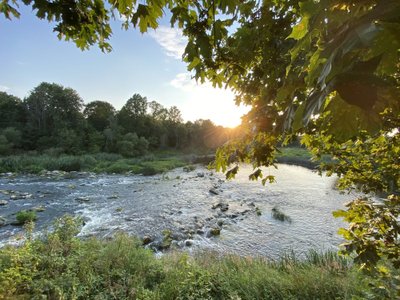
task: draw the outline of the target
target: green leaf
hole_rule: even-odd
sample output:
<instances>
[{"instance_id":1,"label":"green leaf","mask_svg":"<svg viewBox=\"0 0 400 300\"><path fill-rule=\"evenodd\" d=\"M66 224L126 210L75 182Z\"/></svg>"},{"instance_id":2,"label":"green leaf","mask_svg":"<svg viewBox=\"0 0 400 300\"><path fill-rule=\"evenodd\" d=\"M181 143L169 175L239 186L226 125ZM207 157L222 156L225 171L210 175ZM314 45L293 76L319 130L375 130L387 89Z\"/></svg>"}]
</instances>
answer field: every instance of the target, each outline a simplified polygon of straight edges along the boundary
<instances>
[{"instance_id":1,"label":"green leaf","mask_svg":"<svg viewBox=\"0 0 400 300\"><path fill-rule=\"evenodd\" d=\"M333 212L332 211L332 215L336 218L340 218L341 217L343 218L347 216L348 212L343 210L337 210Z\"/></svg>"},{"instance_id":2,"label":"green leaf","mask_svg":"<svg viewBox=\"0 0 400 300\"><path fill-rule=\"evenodd\" d=\"M235 166L235 167L227 171L225 175L227 179L233 179L237 173L239 169L239 166Z\"/></svg>"},{"instance_id":3,"label":"green leaf","mask_svg":"<svg viewBox=\"0 0 400 300\"><path fill-rule=\"evenodd\" d=\"M249 175L249 179L252 180L256 180L260 177L262 177L262 171L261 169L257 169L257 170L253 172L253 173Z\"/></svg>"},{"instance_id":4,"label":"green leaf","mask_svg":"<svg viewBox=\"0 0 400 300\"><path fill-rule=\"evenodd\" d=\"M292 32L288 37L288 38L292 38L296 40L300 40L301 39L307 34L308 30L309 17L308 16L304 16L298 24L294 26Z\"/></svg>"},{"instance_id":5,"label":"green leaf","mask_svg":"<svg viewBox=\"0 0 400 300\"><path fill-rule=\"evenodd\" d=\"M188 68L189 71L193 69L198 66L201 62L201 61L198 57L194 57L190 63L187 68Z\"/></svg>"}]
</instances>

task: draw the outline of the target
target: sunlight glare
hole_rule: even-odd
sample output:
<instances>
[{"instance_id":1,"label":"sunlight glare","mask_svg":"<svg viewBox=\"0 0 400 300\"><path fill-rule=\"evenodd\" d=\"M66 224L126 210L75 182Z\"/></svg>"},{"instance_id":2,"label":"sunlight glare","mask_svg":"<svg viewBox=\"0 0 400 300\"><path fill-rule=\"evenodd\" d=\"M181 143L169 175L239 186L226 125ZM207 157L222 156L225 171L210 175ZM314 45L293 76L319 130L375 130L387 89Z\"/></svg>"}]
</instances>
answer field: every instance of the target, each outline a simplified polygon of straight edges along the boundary
<instances>
[{"instance_id":1,"label":"sunlight glare","mask_svg":"<svg viewBox=\"0 0 400 300\"><path fill-rule=\"evenodd\" d=\"M249 107L243 106L236 106L234 102L234 93L228 89L213 88L209 82L202 84L196 83L196 80L190 78L190 74L186 73L180 73L171 82L172 86L185 92L185 101L181 108L182 114L185 120L209 119L217 125L233 128L241 124L241 116L249 111Z\"/></svg>"}]
</instances>

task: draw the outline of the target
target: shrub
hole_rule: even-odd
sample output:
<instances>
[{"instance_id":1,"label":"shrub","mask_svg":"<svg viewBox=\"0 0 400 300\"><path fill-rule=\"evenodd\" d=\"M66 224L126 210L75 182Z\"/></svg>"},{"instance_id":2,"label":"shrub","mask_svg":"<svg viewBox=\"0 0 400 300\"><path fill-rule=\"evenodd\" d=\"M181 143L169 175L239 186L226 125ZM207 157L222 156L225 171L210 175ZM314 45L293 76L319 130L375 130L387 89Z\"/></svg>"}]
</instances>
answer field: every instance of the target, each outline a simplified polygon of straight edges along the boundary
<instances>
[{"instance_id":1,"label":"shrub","mask_svg":"<svg viewBox=\"0 0 400 300\"><path fill-rule=\"evenodd\" d=\"M138 137L136 133L127 133L123 138L123 140L118 142L117 144L118 152L122 155L126 157L136 157L142 155L143 155L147 152L149 145L148 141L143 137Z\"/></svg>"},{"instance_id":2,"label":"shrub","mask_svg":"<svg viewBox=\"0 0 400 300\"><path fill-rule=\"evenodd\" d=\"M131 166L122 161L118 161L114 163L107 167L106 167L105 171L108 173L125 173L131 170Z\"/></svg>"},{"instance_id":3,"label":"shrub","mask_svg":"<svg viewBox=\"0 0 400 300\"><path fill-rule=\"evenodd\" d=\"M274 207L273 207L271 211L272 211L272 217L275 219L283 222L286 221L290 223L292 222L291 218L283 213L283 212L278 209L280 208Z\"/></svg>"},{"instance_id":4,"label":"shrub","mask_svg":"<svg viewBox=\"0 0 400 300\"><path fill-rule=\"evenodd\" d=\"M43 154L48 155L53 157L57 157L64 153L64 149L61 147L50 147L52 148L45 149L43 152Z\"/></svg>"},{"instance_id":5,"label":"shrub","mask_svg":"<svg viewBox=\"0 0 400 300\"><path fill-rule=\"evenodd\" d=\"M116 161L123 158L120 154L112 153L102 152L100 153L96 153L94 156L95 159L99 161Z\"/></svg>"},{"instance_id":6,"label":"shrub","mask_svg":"<svg viewBox=\"0 0 400 300\"><path fill-rule=\"evenodd\" d=\"M24 211L19 211L16 215L16 219L18 223L22 225L22 224L26 224L26 223L35 221L37 218L37 216L35 211L23 210Z\"/></svg>"},{"instance_id":7,"label":"shrub","mask_svg":"<svg viewBox=\"0 0 400 300\"><path fill-rule=\"evenodd\" d=\"M10 143L4 135L0 135L0 155L6 155L10 153L13 145Z\"/></svg>"},{"instance_id":8,"label":"shrub","mask_svg":"<svg viewBox=\"0 0 400 300\"><path fill-rule=\"evenodd\" d=\"M57 162L58 164L58 168L56 169L68 172L73 171L80 171L81 169L81 162L80 157L72 156L63 156L59 158Z\"/></svg>"},{"instance_id":9,"label":"shrub","mask_svg":"<svg viewBox=\"0 0 400 300\"><path fill-rule=\"evenodd\" d=\"M183 171L188 172L190 172L196 169L196 166L194 165L188 165L183 167Z\"/></svg>"},{"instance_id":10,"label":"shrub","mask_svg":"<svg viewBox=\"0 0 400 300\"><path fill-rule=\"evenodd\" d=\"M140 169L140 173L145 176L150 176L155 175L159 173L163 172L163 170L159 170L152 166L145 166Z\"/></svg>"}]
</instances>

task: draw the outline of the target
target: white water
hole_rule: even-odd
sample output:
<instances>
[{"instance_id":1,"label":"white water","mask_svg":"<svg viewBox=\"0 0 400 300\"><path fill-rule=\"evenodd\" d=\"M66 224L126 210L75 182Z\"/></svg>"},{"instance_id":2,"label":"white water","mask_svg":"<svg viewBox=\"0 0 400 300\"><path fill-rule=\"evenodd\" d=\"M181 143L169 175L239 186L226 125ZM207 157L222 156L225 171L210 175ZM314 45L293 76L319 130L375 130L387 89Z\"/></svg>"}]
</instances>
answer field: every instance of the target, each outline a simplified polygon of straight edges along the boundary
<instances>
[{"instance_id":1,"label":"white water","mask_svg":"<svg viewBox=\"0 0 400 300\"><path fill-rule=\"evenodd\" d=\"M0 189L33 193L32 199L16 200L8 200L6 195L0 194L1 199L9 201L7 205L0 208L0 215L10 220L15 218L14 213L19 210L45 205L47 211L38 213L39 219L36 227L41 230L50 224L53 219L66 213L80 215L86 218L86 223L79 235L83 237L93 235L108 237L119 231L140 236L148 235L157 240L162 238L162 230L169 229L177 236L178 243L181 247L186 239L191 239L192 245L183 249L191 251L206 249L226 253L236 253L242 255L259 255L276 257L291 250L299 254L304 253L311 249L328 250L336 249L342 240L336 233L338 228L344 225L340 221L332 217L332 211L343 207L344 203L355 197L351 195L342 195L332 188L334 179L319 176L311 171L302 167L279 165L279 169L265 170L264 175L271 173L276 176L277 183L262 186L260 182L254 182L247 180L252 168L244 166L234 181L225 181L222 174L215 174L201 167L189 173L176 169L166 174L149 177L116 175L85 176L77 179L48 179L36 176L22 176L14 178L0 177ZM0 239L3 244L13 241L22 229L9 225L0 227ZM271 211L272 207L277 207L291 218L292 222L282 222L272 218ZM211 228L215 227L218 222L223 223L220 235L216 237L207 237L206 233ZM218 202L229 203L229 208L225 213L211 207ZM208 191L215 186L220 194L214 195ZM79 197L90 197L88 202L75 201ZM261 211L261 216L257 215L255 206ZM197 176L198 172L205 173L204 177Z\"/></svg>"}]
</instances>

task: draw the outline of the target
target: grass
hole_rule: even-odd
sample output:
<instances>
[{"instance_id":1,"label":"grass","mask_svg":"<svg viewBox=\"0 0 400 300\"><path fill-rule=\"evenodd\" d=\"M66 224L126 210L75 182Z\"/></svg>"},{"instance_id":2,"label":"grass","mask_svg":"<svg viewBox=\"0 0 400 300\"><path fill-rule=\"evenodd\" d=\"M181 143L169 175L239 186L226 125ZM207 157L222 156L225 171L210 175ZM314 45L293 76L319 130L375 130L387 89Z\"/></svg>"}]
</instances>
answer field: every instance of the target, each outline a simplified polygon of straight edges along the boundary
<instances>
[{"instance_id":1,"label":"grass","mask_svg":"<svg viewBox=\"0 0 400 300\"><path fill-rule=\"evenodd\" d=\"M173 155L169 153L167 154L160 152L154 155L149 155L138 158L134 158L128 159L116 154L105 153L101 153L89 155L89 154L77 156L66 155L54 156L46 154L38 155L19 155L3 157L0 158L0 172L6 172L29 173L37 174L46 170L49 171L59 170L68 172L73 171L90 171L98 173L125 173L129 172L134 174L153 175L158 173L162 173L175 168L185 166L187 163L185 156L176 153Z\"/></svg>"},{"instance_id":2,"label":"grass","mask_svg":"<svg viewBox=\"0 0 400 300\"><path fill-rule=\"evenodd\" d=\"M23 210L18 212L17 211L16 218L17 222L22 225L27 223L35 221L37 218L36 212L35 211Z\"/></svg>"},{"instance_id":3,"label":"grass","mask_svg":"<svg viewBox=\"0 0 400 300\"><path fill-rule=\"evenodd\" d=\"M286 222L290 223L292 222L291 218L282 212L279 208L275 207L274 206L271 210L272 216L274 219L284 222L286 221Z\"/></svg>"},{"instance_id":4,"label":"grass","mask_svg":"<svg viewBox=\"0 0 400 300\"><path fill-rule=\"evenodd\" d=\"M168 253L158 260L151 251L143 248L138 240L121 233L110 240L91 239L81 240L74 236L78 231L78 223L72 217L64 217L54 226L54 231L34 240L30 239L21 247L7 246L0 249L0 299L343 299L362 298L369 289L365 281L348 260L342 258L333 253L320 254L315 252L310 253L305 259L299 259L292 255L288 255L276 261L270 261L263 258L242 257L231 255L220 255L209 252L192 256L182 253Z\"/></svg>"},{"instance_id":5,"label":"grass","mask_svg":"<svg viewBox=\"0 0 400 300\"><path fill-rule=\"evenodd\" d=\"M176 151L168 150L166 151L159 151L137 158L125 158L119 154L109 153L102 153L78 155L75 156L71 155L46 153L44 154L25 154L0 157L0 173L6 172L39 174L45 170L50 171L59 170L68 172L75 171L90 171L98 173L128 173L148 175L152 175L165 172L172 169L185 166L187 172L193 171L196 168L188 162L193 159L192 155L187 154ZM311 160L311 155L306 149L298 147L281 148L276 160L280 163L293 164L311 168L315 168L317 164Z\"/></svg>"}]
</instances>

